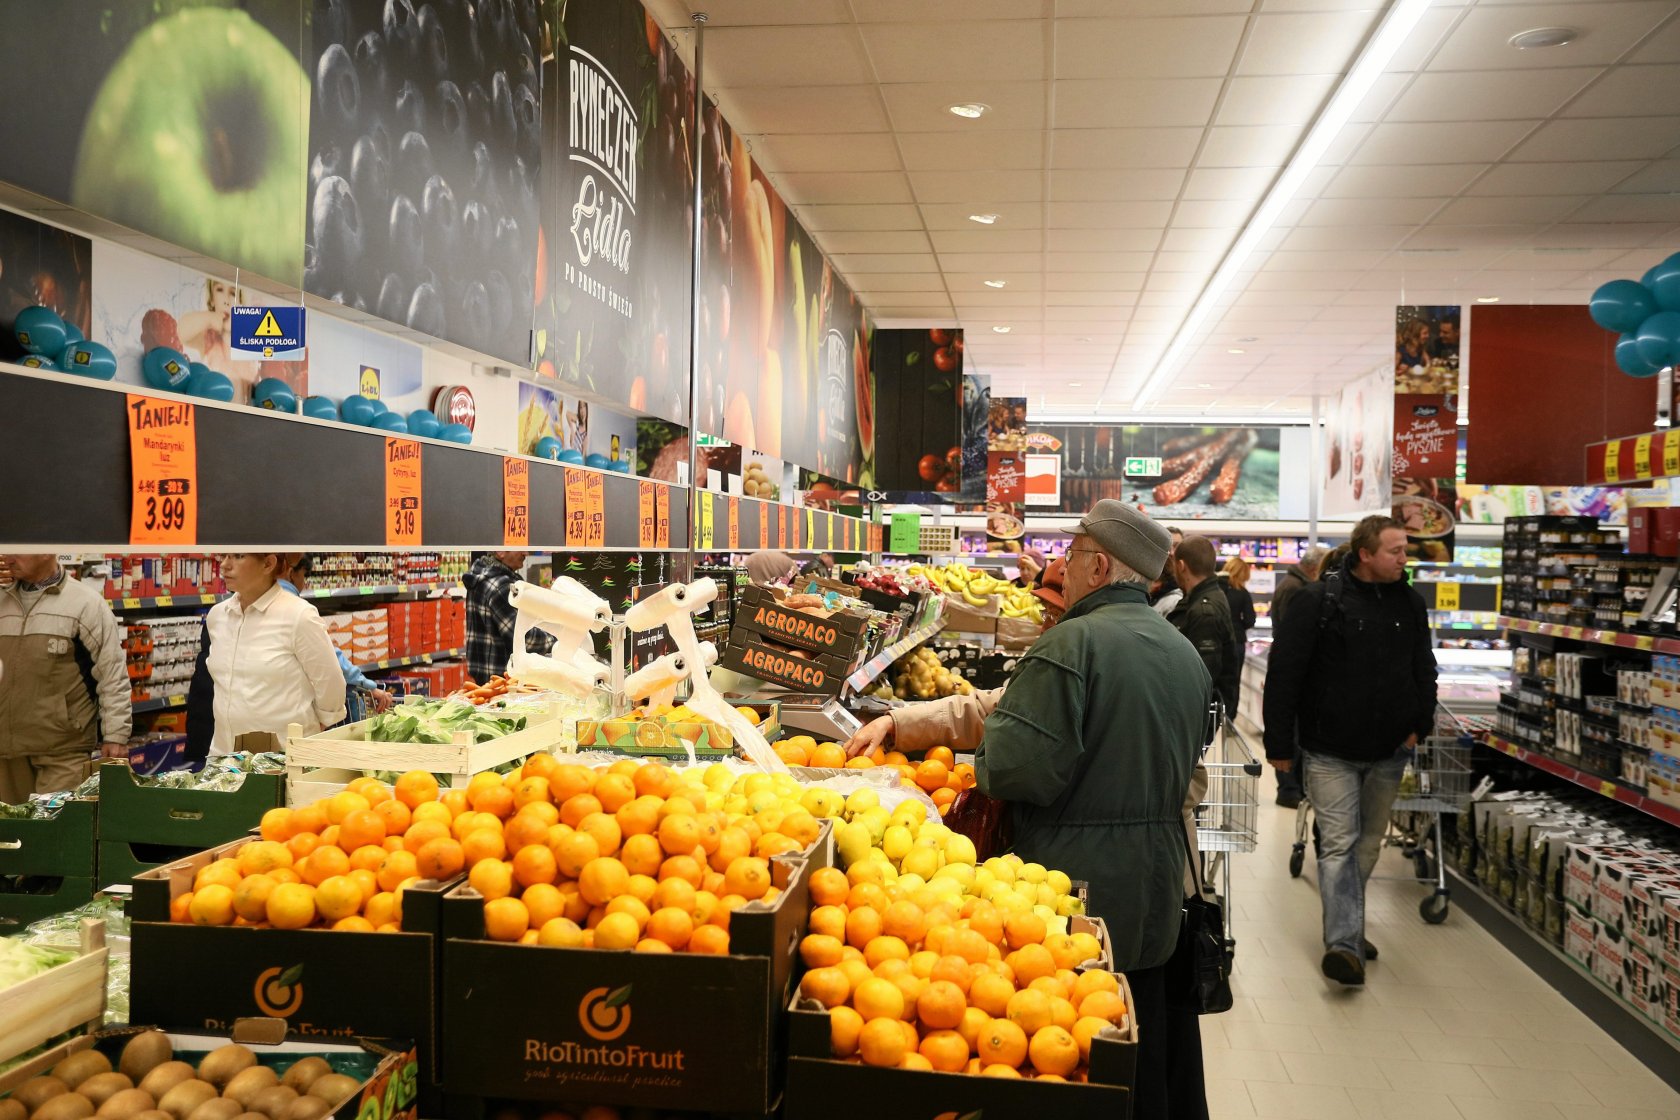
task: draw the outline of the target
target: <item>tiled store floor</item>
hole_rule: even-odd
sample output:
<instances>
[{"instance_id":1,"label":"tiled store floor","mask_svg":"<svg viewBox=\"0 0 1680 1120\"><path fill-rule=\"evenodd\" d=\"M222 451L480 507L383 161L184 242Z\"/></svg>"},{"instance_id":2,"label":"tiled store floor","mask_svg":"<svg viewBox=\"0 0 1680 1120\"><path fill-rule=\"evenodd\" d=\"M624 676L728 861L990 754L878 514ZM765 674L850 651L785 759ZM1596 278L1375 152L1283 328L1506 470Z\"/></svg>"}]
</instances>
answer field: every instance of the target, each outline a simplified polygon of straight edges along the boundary
<instances>
[{"instance_id":1,"label":"tiled store floor","mask_svg":"<svg viewBox=\"0 0 1680 1120\"><path fill-rule=\"evenodd\" d=\"M1291 881L1287 868L1295 814L1274 806L1275 787L1270 772L1261 782L1260 850L1232 859L1233 933L1237 940L1233 1011L1201 1019L1212 1120L1264 1117L1304 1120L1392 1117L1407 1120L1637 1120L1680 1119L1680 1097L1469 917L1455 911L1439 926L1424 925L1416 908L1425 888L1411 882L1373 881L1368 896L1368 936L1381 950L1362 990L1346 990L1321 976L1320 904L1310 846L1302 878ZM1406 874L1410 863L1387 851L1377 874Z\"/></svg>"}]
</instances>

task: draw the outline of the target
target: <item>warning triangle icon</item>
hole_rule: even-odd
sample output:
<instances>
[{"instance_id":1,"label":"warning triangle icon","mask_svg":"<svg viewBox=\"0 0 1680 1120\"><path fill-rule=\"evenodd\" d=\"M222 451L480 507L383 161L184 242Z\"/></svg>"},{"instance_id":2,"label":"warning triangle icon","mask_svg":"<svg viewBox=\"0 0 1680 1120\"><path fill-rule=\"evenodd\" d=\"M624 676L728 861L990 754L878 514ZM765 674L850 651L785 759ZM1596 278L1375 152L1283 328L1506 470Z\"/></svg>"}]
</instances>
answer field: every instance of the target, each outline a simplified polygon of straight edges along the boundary
<instances>
[{"instance_id":1,"label":"warning triangle icon","mask_svg":"<svg viewBox=\"0 0 1680 1120\"><path fill-rule=\"evenodd\" d=\"M278 325L272 310L267 310L260 324L254 333L254 337L272 337L276 338L283 337L283 333Z\"/></svg>"}]
</instances>

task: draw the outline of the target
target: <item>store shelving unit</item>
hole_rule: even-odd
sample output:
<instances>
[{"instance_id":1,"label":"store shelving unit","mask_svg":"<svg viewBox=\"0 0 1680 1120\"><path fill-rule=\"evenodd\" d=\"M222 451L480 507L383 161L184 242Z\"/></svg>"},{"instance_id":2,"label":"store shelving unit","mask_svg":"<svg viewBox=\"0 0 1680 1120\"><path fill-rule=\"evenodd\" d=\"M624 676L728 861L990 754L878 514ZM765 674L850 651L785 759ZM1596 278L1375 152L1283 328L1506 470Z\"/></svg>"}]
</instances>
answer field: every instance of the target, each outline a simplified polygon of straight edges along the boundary
<instances>
[{"instance_id":1,"label":"store shelving unit","mask_svg":"<svg viewBox=\"0 0 1680 1120\"><path fill-rule=\"evenodd\" d=\"M1587 772L1555 758L1528 749L1490 733L1484 738L1489 747L1519 761L1627 806L1668 824L1680 827L1680 808L1653 799L1646 794L1598 774Z\"/></svg>"},{"instance_id":2,"label":"store shelving unit","mask_svg":"<svg viewBox=\"0 0 1680 1120\"><path fill-rule=\"evenodd\" d=\"M1499 625L1504 629L1640 651L1680 655L1680 639L1615 630L1587 628L1503 616L1499 616Z\"/></svg>"},{"instance_id":3,"label":"store shelving unit","mask_svg":"<svg viewBox=\"0 0 1680 1120\"><path fill-rule=\"evenodd\" d=\"M939 632L945 626L942 617L912 631L864 663L846 679L845 686L854 691L861 690L900 658Z\"/></svg>"},{"instance_id":4,"label":"store shelving unit","mask_svg":"<svg viewBox=\"0 0 1680 1120\"><path fill-rule=\"evenodd\" d=\"M430 664L435 661L452 659L464 656L464 649L457 647L400 657L390 658L368 663L357 664L356 668L364 672L371 672L397 669Z\"/></svg>"}]
</instances>

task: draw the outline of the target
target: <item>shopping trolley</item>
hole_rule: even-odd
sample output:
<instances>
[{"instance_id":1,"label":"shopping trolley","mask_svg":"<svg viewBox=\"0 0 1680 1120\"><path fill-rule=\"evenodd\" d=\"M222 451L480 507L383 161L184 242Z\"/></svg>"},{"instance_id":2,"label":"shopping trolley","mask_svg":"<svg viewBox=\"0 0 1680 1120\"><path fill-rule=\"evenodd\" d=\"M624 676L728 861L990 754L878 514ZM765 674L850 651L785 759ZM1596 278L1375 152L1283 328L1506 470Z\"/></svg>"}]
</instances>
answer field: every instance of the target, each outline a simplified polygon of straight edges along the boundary
<instances>
[{"instance_id":1,"label":"shopping trolley","mask_svg":"<svg viewBox=\"0 0 1680 1120\"><path fill-rule=\"evenodd\" d=\"M1411 880L1433 886L1431 893L1419 903L1420 916L1428 924L1439 924L1447 918L1451 894L1446 882L1442 816L1466 811L1471 797L1473 736L1471 723L1438 703L1433 733L1414 749L1403 776L1383 840L1383 847L1397 847L1415 866ZM1304 866L1307 837L1313 831L1310 799L1304 795L1297 810L1294 840L1288 865L1291 877L1299 877Z\"/></svg>"},{"instance_id":2,"label":"shopping trolley","mask_svg":"<svg viewBox=\"0 0 1680 1120\"><path fill-rule=\"evenodd\" d=\"M1230 855L1255 851L1258 841L1259 779L1263 768L1246 741L1216 700L1210 715L1213 734L1202 760L1208 775L1208 787L1195 812L1203 888L1218 880L1224 905L1227 945L1234 948L1231 890Z\"/></svg>"}]
</instances>

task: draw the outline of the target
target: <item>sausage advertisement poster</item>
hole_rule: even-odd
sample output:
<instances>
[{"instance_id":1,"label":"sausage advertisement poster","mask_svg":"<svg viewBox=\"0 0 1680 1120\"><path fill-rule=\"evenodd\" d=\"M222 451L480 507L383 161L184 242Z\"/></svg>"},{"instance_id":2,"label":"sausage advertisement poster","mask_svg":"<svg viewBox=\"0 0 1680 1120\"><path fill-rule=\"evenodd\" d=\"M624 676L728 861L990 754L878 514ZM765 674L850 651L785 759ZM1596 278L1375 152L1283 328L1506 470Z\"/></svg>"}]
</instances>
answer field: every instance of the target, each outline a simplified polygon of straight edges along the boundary
<instances>
[{"instance_id":1,"label":"sausage advertisement poster","mask_svg":"<svg viewBox=\"0 0 1680 1120\"><path fill-rule=\"evenodd\" d=\"M1081 424L1073 425L1031 425L1028 442L1043 434L1061 442L1061 512L1082 513L1101 498L1115 498L1141 507L1150 514L1172 520L1209 519L1276 519L1279 515L1280 431L1274 427L1190 427L1179 425L1126 426Z\"/></svg>"}]
</instances>

